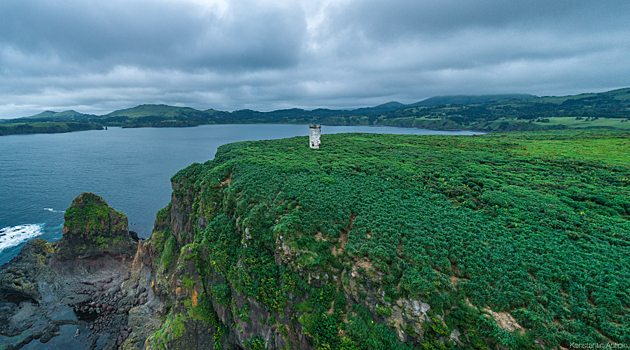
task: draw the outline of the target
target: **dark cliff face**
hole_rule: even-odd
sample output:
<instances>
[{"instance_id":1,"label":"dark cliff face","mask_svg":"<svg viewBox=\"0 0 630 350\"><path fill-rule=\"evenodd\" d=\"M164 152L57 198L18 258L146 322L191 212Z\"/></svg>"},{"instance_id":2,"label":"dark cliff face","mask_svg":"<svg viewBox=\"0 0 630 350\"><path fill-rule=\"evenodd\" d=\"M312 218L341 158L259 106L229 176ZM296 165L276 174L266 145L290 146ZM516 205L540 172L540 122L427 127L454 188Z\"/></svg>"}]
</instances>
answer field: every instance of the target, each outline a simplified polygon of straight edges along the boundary
<instances>
[{"instance_id":1,"label":"dark cliff face","mask_svg":"<svg viewBox=\"0 0 630 350\"><path fill-rule=\"evenodd\" d=\"M59 260L68 260L87 257L105 253L116 254L122 254L129 256L135 254L137 243L132 239L128 226L128 220L126 215L112 208L100 197L92 193L82 193L73 200L71 206L65 211L64 218L63 237L57 244L55 255Z\"/></svg>"},{"instance_id":2,"label":"dark cliff face","mask_svg":"<svg viewBox=\"0 0 630 350\"><path fill-rule=\"evenodd\" d=\"M205 250L201 249L195 243L208 228L208 224L222 213L224 190L230 186L230 175L200 194L194 185L195 178L181 178L172 184L174 190L171 203L157 214L153 237L141 247L150 247L156 272L153 284L157 292L170 308L161 329L148 338L147 349L207 349L211 348L236 349L312 349L313 341L303 333L303 327L297 320L299 314L295 312L294 305L304 301L304 297L289 297L290 306L284 311L271 309L252 296L242 295L222 273ZM237 224L227 227L235 237L234 244L241 245L241 238L246 239L249 229L242 231L238 224L239 218L233 217L225 218ZM204 214L199 214L201 194L207 200L202 204ZM282 250L274 260L282 261ZM268 289L267 293L278 293Z\"/></svg>"}]
</instances>

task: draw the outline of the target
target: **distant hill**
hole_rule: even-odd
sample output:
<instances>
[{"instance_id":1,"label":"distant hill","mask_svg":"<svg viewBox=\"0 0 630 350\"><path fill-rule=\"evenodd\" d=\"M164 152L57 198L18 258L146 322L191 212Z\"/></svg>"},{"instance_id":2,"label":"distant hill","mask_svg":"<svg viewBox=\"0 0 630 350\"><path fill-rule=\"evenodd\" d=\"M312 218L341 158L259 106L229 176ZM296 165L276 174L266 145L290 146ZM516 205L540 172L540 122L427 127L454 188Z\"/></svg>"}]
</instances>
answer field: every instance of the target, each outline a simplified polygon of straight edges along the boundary
<instances>
[{"instance_id":1,"label":"distant hill","mask_svg":"<svg viewBox=\"0 0 630 350\"><path fill-rule=\"evenodd\" d=\"M86 114L77 112L73 110L66 110L68 111L58 112L52 112L53 114L49 117L53 119L56 118L68 118L83 119L97 117L96 115ZM50 112L52 111L47 111Z\"/></svg>"},{"instance_id":2,"label":"distant hill","mask_svg":"<svg viewBox=\"0 0 630 350\"><path fill-rule=\"evenodd\" d=\"M401 109L409 106L396 101L390 101L392 102L385 103L374 107L360 108L353 110L349 111L349 114L355 114L353 115L364 114L381 113Z\"/></svg>"},{"instance_id":3,"label":"distant hill","mask_svg":"<svg viewBox=\"0 0 630 350\"><path fill-rule=\"evenodd\" d=\"M537 96L528 94L502 94L498 95L465 95L439 96L433 97L411 104L405 104L395 101L388 102L374 107L359 108L357 109L347 111L347 114L354 115L363 115L389 112L417 106L430 106L453 105L466 105L479 104L504 100L517 99L521 100L526 99L537 98Z\"/></svg>"},{"instance_id":4,"label":"distant hill","mask_svg":"<svg viewBox=\"0 0 630 350\"><path fill-rule=\"evenodd\" d=\"M60 113L61 112L56 112L48 110L32 116L26 117L24 118L33 119L48 119L52 118L56 115Z\"/></svg>"},{"instance_id":5,"label":"distant hill","mask_svg":"<svg viewBox=\"0 0 630 350\"><path fill-rule=\"evenodd\" d=\"M98 116L94 115L80 113L73 110L69 110L61 112L56 112L47 110L38 114L31 116L7 120L2 120L1 123L31 122L40 121L85 121L94 118L98 118Z\"/></svg>"},{"instance_id":6,"label":"distant hill","mask_svg":"<svg viewBox=\"0 0 630 350\"><path fill-rule=\"evenodd\" d=\"M568 103L581 102L592 102L604 99L613 99L621 101L625 101L630 100L630 88L624 88L598 93L585 93L576 95L560 96L546 96L540 98L536 100L540 102L551 103L557 103L555 104L563 103L567 101L575 101Z\"/></svg>"},{"instance_id":7,"label":"distant hill","mask_svg":"<svg viewBox=\"0 0 630 350\"><path fill-rule=\"evenodd\" d=\"M93 123L67 122L65 121L61 122L53 121L35 121L37 122L19 123L8 123L0 124L0 136L8 135L25 134L57 133L64 133L77 131L94 130L102 130L103 128L101 125Z\"/></svg>"},{"instance_id":8,"label":"distant hill","mask_svg":"<svg viewBox=\"0 0 630 350\"><path fill-rule=\"evenodd\" d=\"M432 97L408 106L408 107L423 106L457 105L465 105L480 104L505 100L515 99L520 100L532 99L537 98L537 96L528 94L500 94L498 95L464 95L440 96Z\"/></svg>"},{"instance_id":9,"label":"distant hill","mask_svg":"<svg viewBox=\"0 0 630 350\"><path fill-rule=\"evenodd\" d=\"M162 104L157 105L153 104L144 104L131 108L118 110L105 115L102 117L113 117L126 116L130 118L135 118L152 116L171 117L175 117L193 115L203 114L204 112L188 107L182 107L170 106Z\"/></svg>"},{"instance_id":10,"label":"distant hill","mask_svg":"<svg viewBox=\"0 0 630 350\"><path fill-rule=\"evenodd\" d=\"M115 111L101 116L89 115L70 110L62 112L46 111L33 116L9 120L0 120L0 124L44 122L78 122L105 126L136 127L186 127L213 124L253 124L257 123L296 124L315 123L329 125L374 125L423 128L442 130L519 131L560 129L569 128L603 128L630 129L630 87L606 92L552 97L539 97L527 94L474 95L436 96L408 105L393 101L376 106L347 110L318 109L308 110L296 108L262 112L247 109L230 112L211 109L201 111L193 108L172 106L161 104L147 104ZM23 130L39 130L35 128Z\"/></svg>"}]
</instances>

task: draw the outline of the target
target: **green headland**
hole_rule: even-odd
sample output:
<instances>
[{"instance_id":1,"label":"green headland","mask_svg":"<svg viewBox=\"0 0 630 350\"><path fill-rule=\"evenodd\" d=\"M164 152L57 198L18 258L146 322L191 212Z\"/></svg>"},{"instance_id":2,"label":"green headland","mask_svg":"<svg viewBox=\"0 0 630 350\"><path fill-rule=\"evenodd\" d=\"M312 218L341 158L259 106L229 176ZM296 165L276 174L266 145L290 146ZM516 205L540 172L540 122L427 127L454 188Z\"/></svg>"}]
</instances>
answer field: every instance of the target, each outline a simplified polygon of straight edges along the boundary
<instances>
[{"instance_id":1,"label":"green headland","mask_svg":"<svg viewBox=\"0 0 630 350\"><path fill-rule=\"evenodd\" d=\"M78 195L64 214L63 239L50 243L36 237L15 258L0 268L0 345L12 350L49 342L70 344L81 349L225 349L460 350L623 348L630 340L630 131L577 129L560 131L493 133L477 136L346 134L321 135L321 149L310 149L307 137L221 145L212 161L190 165L173 176L171 202L157 213L151 238L139 241L128 227L126 215L108 206L104 199L91 192Z\"/></svg>"},{"instance_id":2,"label":"green headland","mask_svg":"<svg viewBox=\"0 0 630 350\"><path fill-rule=\"evenodd\" d=\"M212 161L187 167L172 178L174 191L171 203L157 214L153 235L144 245L156 259L155 289L168 300L162 327L148 339L149 348L185 348L209 337L215 349L236 345L249 349L277 348L356 349L563 349L575 344L629 344L630 333L630 132L573 130L548 132L494 133L478 136L428 136L353 134L322 135L322 149L310 150L304 137L223 145Z\"/></svg>"}]
</instances>

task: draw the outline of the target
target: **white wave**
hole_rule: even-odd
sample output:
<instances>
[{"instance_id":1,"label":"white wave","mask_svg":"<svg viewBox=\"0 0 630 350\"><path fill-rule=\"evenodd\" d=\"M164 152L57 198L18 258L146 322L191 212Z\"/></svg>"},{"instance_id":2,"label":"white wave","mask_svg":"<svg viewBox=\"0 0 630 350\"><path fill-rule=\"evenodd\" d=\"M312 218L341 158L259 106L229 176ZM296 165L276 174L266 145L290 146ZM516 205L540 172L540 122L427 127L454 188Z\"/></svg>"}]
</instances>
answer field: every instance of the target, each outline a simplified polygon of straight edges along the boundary
<instances>
[{"instance_id":1,"label":"white wave","mask_svg":"<svg viewBox=\"0 0 630 350\"><path fill-rule=\"evenodd\" d=\"M56 213L65 213L65 211L57 211L51 208L44 208L44 210L45 210Z\"/></svg>"},{"instance_id":2,"label":"white wave","mask_svg":"<svg viewBox=\"0 0 630 350\"><path fill-rule=\"evenodd\" d=\"M26 225L20 225L11 227L7 227L0 229L0 251L10 247L16 246L21 243L25 241L43 234L43 231L42 231L44 224L30 224Z\"/></svg>"}]
</instances>

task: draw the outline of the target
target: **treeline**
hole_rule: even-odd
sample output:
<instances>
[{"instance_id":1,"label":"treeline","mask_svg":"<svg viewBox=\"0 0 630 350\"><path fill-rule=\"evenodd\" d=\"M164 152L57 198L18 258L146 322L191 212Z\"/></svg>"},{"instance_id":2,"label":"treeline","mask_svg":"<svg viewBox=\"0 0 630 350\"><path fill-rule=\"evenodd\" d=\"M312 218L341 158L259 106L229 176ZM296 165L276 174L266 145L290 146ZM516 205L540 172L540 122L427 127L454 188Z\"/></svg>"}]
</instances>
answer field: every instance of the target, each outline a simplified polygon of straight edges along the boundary
<instances>
[{"instance_id":1,"label":"treeline","mask_svg":"<svg viewBox=\"0 0 630 350\"><path fill-rule=\"evenodd\" d=\"M521 100L508 100L470 105L448 105L406 108L373 116L371 121L375 124L396 126L450 128L464 129L471 128L487 131L514 131L561 129L568 126L522 125L526 123L537 122L543 123L549 122L549 118L572 118L578 120L605 118L630 119L630 89L623 89L614 94L610 93L604 93L568 99L563 101L559 98L541 98Z\"/></svg>"},{"instance_id":2,"label":"treeline","mask_svg":"<svg viewBox=\"0 0 630 350\"><path fill-rule=\"evenodd\" d=\"M35 122L33 123L20 123L0 124L0 136L8 135L21 134L50 133L63 133L76 131L95 130L102 130L103 126L99 124L93 123L67 122Z\"/></svg>"}]
</instances>

